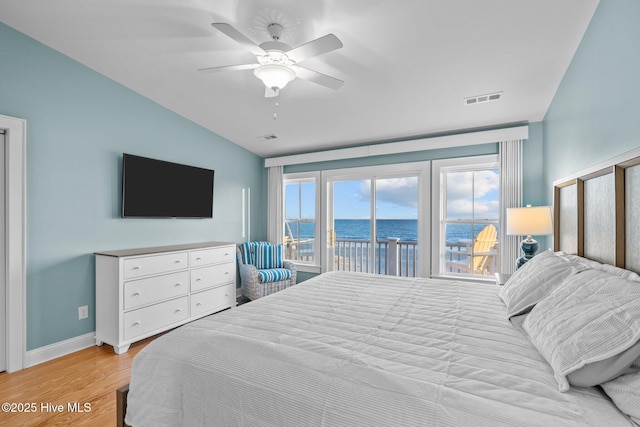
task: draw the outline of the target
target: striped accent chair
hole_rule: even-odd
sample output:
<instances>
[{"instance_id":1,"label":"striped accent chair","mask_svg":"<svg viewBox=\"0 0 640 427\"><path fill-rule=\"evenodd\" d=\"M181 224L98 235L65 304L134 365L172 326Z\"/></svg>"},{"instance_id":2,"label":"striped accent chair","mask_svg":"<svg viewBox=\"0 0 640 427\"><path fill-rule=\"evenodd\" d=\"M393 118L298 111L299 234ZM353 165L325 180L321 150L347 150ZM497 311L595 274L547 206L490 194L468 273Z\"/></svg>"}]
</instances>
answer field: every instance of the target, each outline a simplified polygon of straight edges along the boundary
<instances>
[{"instance_id":1,"label":"striped accent chair","mask_svg":"<svg viewBox=\"0 0 640 427\"><path fill-rule=\"evenodd\" d=\"M284 254L283 245L277 245L262 241L244 243L238 246L236 252L240 273L242 295L250 299L254 300L289 287L296 283L296 270L293 262L284 260Z\"/></svg>"}]
</instances>

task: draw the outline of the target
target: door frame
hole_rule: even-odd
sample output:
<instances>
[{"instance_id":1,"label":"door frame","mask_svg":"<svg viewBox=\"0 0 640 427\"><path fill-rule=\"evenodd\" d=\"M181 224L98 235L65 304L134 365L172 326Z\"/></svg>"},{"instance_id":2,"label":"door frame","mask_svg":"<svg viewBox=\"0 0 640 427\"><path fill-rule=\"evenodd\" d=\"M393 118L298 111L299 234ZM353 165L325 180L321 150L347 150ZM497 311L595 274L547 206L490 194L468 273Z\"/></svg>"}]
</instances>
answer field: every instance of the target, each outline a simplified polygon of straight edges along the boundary
<instances>
[{"instance_id":1,"label":"door frame","mask_svg":"<svg viewBox=\"0 0 640 427\"><path fill-rule=\"evenodd\" d=\"M26 120L0 115L0 129L5 130L5 211L6 243L5 281L6 287L6 341L5 345L6 357L6 372L12 372L23 369L26 353L26 312L25 307L26 279L25 233L26 222L25 218L26 188Z\"/></svg>"}]
</instances>

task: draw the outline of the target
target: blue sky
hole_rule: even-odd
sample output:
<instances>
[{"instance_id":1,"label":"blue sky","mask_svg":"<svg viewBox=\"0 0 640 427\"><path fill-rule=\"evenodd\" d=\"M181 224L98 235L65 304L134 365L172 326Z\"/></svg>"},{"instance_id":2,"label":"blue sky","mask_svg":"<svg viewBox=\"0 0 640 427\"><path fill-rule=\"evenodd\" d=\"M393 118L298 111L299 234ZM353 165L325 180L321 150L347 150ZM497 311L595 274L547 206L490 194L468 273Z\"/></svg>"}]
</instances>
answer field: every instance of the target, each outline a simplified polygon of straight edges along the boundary
<instances>
[{"instance_id":1,"label":"blue sky","mask_svg":"<svg viewBox=\"0 0 640 427\"><path fill-rule=\"evenodd\" d=\"M417 178L411 176L410 178L384 179L377 181L377 215L379 219L417 219ZM334 184L334 218L339 219L370 219L370 183L367 179L362 181L339 181ZM287 185L285 194L287 218L298 218L298 204L301 197L302 202L301 218L314 218L314 186L310 183L305 183L300 185Z\"/></svg>"},{"instance_id":2,"label":"blue sky","mask_svg":"<svg viewBox=\"0 0 640 427\"><path fill-rule=\"evenodd\" d=\"M497 170L486 170L458 172L451 172L447 173L446 181L447 201L447 218L471 219L473 215L477 219L498 219L499 215L499 171Z\"/></svg>"},{"instance_id":3,"label":"blue sky","mask_svg":"<svg viewBox=\"0 0 640 427\"><path fill-rule=\"evenodd\" d=\"M447 176L447 214L449 218L471 218L474 213L476 219L497 219L499 202L499 175L497 169L471 172L450 172ZM416 219L418 193L416 176L405 178L379 179L376 182L376 214L379 219ZM359 181L339 181L334 183L334 219L370 219L371 186L369 179ZM286 189L286 218L297 218L300 194L302 198L302 218L314 218L315 188L313 183L305 183L300 186L290 184Z\"/></svg>"},{"instance_id":4,"label":"blue sky","mask_svg":"<svg viewBox=\"0 0 640 427\"><path fill-rule=\"evenodd\" d=\"M378 219L417 219L417 202L418 194L416 176L407 178L378 179L376 183L376 215ZM364 181L342 181L334 183L334 219L370 219L371 187L369 180Z\"/></svg>"}]
</instances>

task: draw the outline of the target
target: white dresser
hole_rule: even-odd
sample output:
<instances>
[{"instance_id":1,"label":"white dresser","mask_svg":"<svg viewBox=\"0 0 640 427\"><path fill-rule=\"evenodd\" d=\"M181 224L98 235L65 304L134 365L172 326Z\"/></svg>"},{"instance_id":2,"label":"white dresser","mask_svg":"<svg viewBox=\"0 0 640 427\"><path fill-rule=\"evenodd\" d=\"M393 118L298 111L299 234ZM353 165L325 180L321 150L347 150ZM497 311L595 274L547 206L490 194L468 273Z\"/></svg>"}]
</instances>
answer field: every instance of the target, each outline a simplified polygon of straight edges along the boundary
<instances>
[{"instance_id":1,"label":"white dresser","mask_svg":"<svg viewBox=\"0 0 640 427\"><path fill-rule=\"evenodd\" d=\"M192 244L103 252L96 252L96 345L111 344L117 354L127 352L131 343L199 318L236 305L236 276L235 243L205 242Z\"/></svg>"}]
</instances>

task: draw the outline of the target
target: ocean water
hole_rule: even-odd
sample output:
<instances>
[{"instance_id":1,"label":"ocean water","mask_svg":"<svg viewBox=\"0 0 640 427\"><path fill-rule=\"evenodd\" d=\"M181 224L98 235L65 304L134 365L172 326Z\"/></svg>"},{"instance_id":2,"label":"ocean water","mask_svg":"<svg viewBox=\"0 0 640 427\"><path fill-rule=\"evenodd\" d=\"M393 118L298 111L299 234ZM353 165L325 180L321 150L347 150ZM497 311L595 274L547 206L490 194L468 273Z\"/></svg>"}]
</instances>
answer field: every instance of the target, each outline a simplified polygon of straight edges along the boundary
<instances>
[{"instance_id":1,"label":"ocean water","mask_svg":"<svg viewBox=\"0 0 640 427\"><path fill-rule=\"evenodd\" d=\"M407 242L417 242L418 224L416 219L381 219L376 222L377 239L382 241L392 238L398 238L402 241ZM370 220L348 219L338 219L334 221L336 239L370 240ZM485 224L475 224L472 237L471 224L448 224L446 230L446 241L450 243L456 243L470 240L484 228ZM301 223L299 233L301 238L310 238L314 237L314 224L310 223ZM298 234L297 224L291 224L292 237L297 238Z\"/></svg>"}]
</instances>

